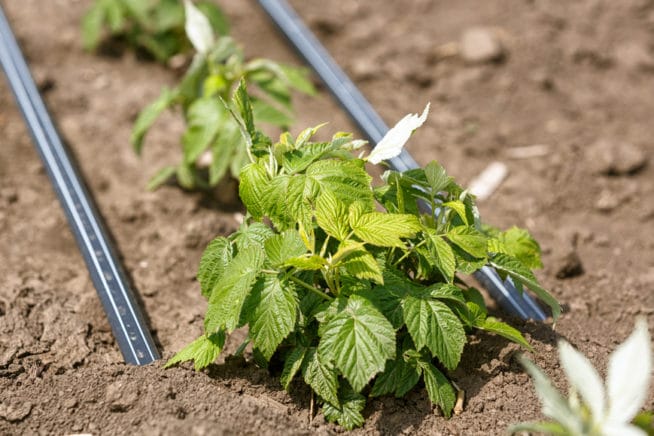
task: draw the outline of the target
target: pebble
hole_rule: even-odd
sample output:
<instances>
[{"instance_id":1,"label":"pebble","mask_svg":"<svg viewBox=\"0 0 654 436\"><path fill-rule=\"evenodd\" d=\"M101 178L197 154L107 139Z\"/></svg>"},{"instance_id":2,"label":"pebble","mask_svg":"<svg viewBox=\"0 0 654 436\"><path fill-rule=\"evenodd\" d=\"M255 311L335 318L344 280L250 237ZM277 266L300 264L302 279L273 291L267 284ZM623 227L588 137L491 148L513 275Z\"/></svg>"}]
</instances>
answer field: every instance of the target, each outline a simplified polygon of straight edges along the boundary
<instances>
[{"instance_id":1,"label":"pebble","mask_svg":"<svg viewBox=\"0 0 654 436\"><path fill-rule=\"evenodd\" d=\"M4 403L0 404L0 417L10 422L18 422L26 418L30 414L33 407L32 403L28 402L20 403L16 402L16 403L11 404Z\"/></svg>"},{"instance_id":2,"label":"pebble","mask_svg":"<svg viewBox=\"0 0 654 436\"><path fill-rule=\"evenodd\" d=\"M501 61L505 56L506 50L496 32L488 28L482 27L474 27L466 30L463 34L460 41L460 55L463 60L468 63L475 64Z\"/></svg>"},{"instance_id":3,"label":"pebble","mask_svg":"<svg viewBox=\"0 0 654 436\"><path fill-rule=\"evenodd\" d=\"M612 141L605 139L600 139L591 146L587 152L587 158L594 172L606 175L630 175L636 173L646 166L648 158L642 148L632 143L624 141Z\"/></svg>"},{"instance_id":4,"label":"pebble","mask_svg":"<svg viewBox=\"0 0 654 436\"><path fill-rule=\"evenodd\" d=\"M579 256L575 250L571 250L554 262L556 274L556 278L561 279L566 279L582 275L584 271L583 265Z\"/></svg>"},{"instance_id":5,"label":"pebble","mask_svg":"<svg viewBox=\"0 0 654 436\"><path fill-rule=\"evenodd\" d=\"M601 191L599 196L595 204L595 208L601 212L610 212L617 208L620 204L620 200L617 195L612 192L605 189Z\"/></svg>"}]
</instances>

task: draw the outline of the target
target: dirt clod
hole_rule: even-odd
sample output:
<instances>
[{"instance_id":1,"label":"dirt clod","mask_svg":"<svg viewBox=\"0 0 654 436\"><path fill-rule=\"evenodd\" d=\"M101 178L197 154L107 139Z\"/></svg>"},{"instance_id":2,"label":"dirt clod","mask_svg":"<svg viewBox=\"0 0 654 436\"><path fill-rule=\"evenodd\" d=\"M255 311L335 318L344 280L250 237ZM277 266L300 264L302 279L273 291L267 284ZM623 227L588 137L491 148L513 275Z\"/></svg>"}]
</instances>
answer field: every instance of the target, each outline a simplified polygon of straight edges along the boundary
<instances>
[{"instance_id":1,"label":"dirt clod","mask_svg":"<svg viewBox=\"0 0 654 436\"><path fill-rule=\"evenodd\" d=\"M601 139L596 142L587 150L586 155L592 169L597 173L605 175L622 175L635 174L646 166L648 160L647 156L642 148L632 143L624 141L616 141L605 139Z\"/></svg>"},{"instance_id":2,"label":"dirt clod","mask_svg":"<svg viewBox=\"0 0 654 436\"><path fill-rule=\"evenodd\" d=\"M29 416L32 410L33 406L32 402L19 403L21 402L14 402L8 403L2 402L0 405L0 418L4 419L9 422L18 422L24 419Z\"/></svg>"},{"instance_id":3,"label":"dirt clod","mask_svg":"<svg viewBox=\"0 0 654 436\"><path fill-rule=\"evenodd\" d=\"M578 276L584 274L584 268L581 259L576 250L571 250L557 260L555 262L556 279L566 279Z\"/></svg>"},{"instance_id":4,"label":"dirt clod","mask_svg":"<svg viewBox=\"0 0 654 436\"><path fill-rule=\"evenodd\" d=\"M460 41L460 53L461 57L465 62L473 64L492 62L501 60L506 54L505 49L498 35L491 29L484 27L475 27L466 30L463 34Z\"/></svg>"}]
</instances>

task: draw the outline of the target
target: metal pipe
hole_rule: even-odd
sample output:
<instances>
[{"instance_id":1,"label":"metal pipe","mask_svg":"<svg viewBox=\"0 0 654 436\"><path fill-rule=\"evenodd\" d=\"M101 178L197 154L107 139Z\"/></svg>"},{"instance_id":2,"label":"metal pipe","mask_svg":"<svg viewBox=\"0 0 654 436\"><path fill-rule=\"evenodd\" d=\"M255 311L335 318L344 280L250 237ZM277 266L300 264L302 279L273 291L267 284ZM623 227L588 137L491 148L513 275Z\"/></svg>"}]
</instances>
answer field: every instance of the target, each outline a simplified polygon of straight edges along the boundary
<instances>
[{"instance_id":1,"label":"metal pipe","mask_svg":"<svg viewBox=\"0 0 654 436\"><path fill-rule=\"evenodd\" d=\"M160 358L159 354L126 276L118 260L115 250L89 193L83 184L81 176L73 164L72 159L56 131L3 11L0 6L0 62L55 191L67 218L111 326L115 338L126 362L130 364L144 365Z\"/></svg>"},{"instance_id":2,"label":"metal pipe","mask_svg":"<svg viewBox=\"0 0 654 436\"><path fill-rule=\"evenodd\" d=\"M285 0L258 0L260 4L281 31L305 60L322 80L339 103L349 115L371 144L377 144L389 129L371 105L315 36L304 24L302 20ZM503 282L493 268L485 266L474 274L475 278L487 289L489 293L507 312L525 319L530 318L541 321L546 319L546 315L540 307L526 292L522 293L518 292L510 279ZM401 155L388 161L390 165L395 171L405 171L419 166L407 151L403 150Z\"/></svg>"}]
</instances>

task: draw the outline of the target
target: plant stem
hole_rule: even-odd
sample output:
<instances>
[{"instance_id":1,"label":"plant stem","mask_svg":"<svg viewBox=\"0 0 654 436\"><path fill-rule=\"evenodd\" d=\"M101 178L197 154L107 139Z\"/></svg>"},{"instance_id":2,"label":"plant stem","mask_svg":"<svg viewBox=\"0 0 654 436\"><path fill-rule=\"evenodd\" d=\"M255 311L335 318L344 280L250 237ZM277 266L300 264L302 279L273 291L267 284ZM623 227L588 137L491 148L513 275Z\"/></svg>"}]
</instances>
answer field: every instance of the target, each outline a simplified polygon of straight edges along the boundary
<instances>
[{"instance_id":1,"label":"plant stem","mask_svg":"<svg viewBox=\"0 0 654 436\"><path fill-rule=\"evenodd\" d=\"M289 279L299 285L321 297L327 300L332 301L334 298L327 294L321 291L315 287L292 275L288 275Z\"/></svg>"}]
</instances>

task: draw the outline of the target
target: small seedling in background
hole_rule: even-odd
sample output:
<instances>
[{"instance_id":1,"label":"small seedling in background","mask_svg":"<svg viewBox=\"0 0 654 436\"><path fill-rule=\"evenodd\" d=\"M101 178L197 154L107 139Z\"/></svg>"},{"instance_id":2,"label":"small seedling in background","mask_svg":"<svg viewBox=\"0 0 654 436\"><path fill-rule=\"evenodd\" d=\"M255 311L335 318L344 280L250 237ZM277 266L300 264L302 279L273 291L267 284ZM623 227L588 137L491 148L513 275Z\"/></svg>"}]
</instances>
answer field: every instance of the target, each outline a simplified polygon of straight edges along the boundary
<instances>
[{"instance_id":1,"label":"small seedling in background","mask_svg":"<svg viewBox=\"0 0 654 436\"><path fill-rule=\"evenodd\" d=\"M488 315L481 294L457 277L457 273L469 274L490 262L519 283L529 286L551 305L556 318L560 306L537 282L529 267L540 263L540 247L524 230L512 229L506 232L481 227L473 198L450 178L439 164L432 162L423 169L385 172L383 185L373 188L365 165L397 156L413 131L426 120L428 108L420 115L408 115L393 128L367 158L356 158L350 153L366 143L342 132L328 142L312 142L318 127L304 130L296 138L285 132L276 143L256 129L250 100L243 80L234 96L235 118L247 144L245 150L249 163L241 170L239 192L248 214L240 230L230 236L215 238L203 254L198 273L202 293L208 300L204 334L172 358L167 365L194 359L196 370L208 366L220 354L227 334L246 324L249 328L248 341L253 346L255 362L265 366L272 361L282 365L281 383L287 390L298 377L316 393L325 417L349 429L363 425L364 389L372 397L392 394L401 398L422 380L431 401L450 417L457 395L446 374L459 365L468 334L478 329L498 334L531 349L521 332ZM422 213L420 204L430 204L434 212Z\"/></svg>"},{"instance_id":2,"label":"small seedling in background","mask_svg":"<svg viewBox=\"0 0 654 436\"><path fill-rule=\"evenodd\" d=\"M183 3L179 0L96 0L84 17L82 23L82 38L84 47L88 50L95 50L106 40L110 38L124 41L136 49L147 53L159 62L167 62L175 55L187 53L193 48L184 34L185 17ZM219 8L211 2L201 1L196 5L208 18L214 33L225 35L229 30L227 21Z\"/></svg>"},{"instance_id":3,"label":"small seedling in background","mask_svg":"<svg viewBox=\"0 0 654 436\"><path fill-rule=\"evenodd\" d=\"M181 139L183 150L183 160L179 165L162 168L151 180L149 188L153 190L175 174L179 185L186 189L207 189L215 186L227 173L236 178L241 168L248 160L244 140L226 102L230 99L233 90L241 79L258 90L255 96L249 96L256 121L286 128L292 123L291 88L312 96L315 92L305 70L276 63L266 59L256 59L246 62L241 51L230 37L224 36L216 38L208 20L192 3L186 0L186 32L197 53L188 71L178 86L172 90L164 89L159 98L141 112L134 125L131 141L137 153L141 151L146 134L160 114L166 109L176 107L181 108L187 127Z\"/></svg>"},{"instance_id":4,"label":"small seedling in background","mask_svg":"<svg viewBox=\"0 0 654 436\"><path fill-rule=\"evenodd\" d=\"M569 382L569 395L567 399L562 396L543 372L528 359L521 357L520 361L533 379L535 388L543 407L542 412L554 422L534 422L518 424L510 428L511 433L526 431L557 435L631 436L653 434L652 415L645 412L637 415L647 398L651 374L651 351L650 338L645 320L641 319L637 322L635 331L611 354L605 386L597 371L586 357L562 339L559 343L559 353L561 364Z\"/></svg>"}]
</instances>

